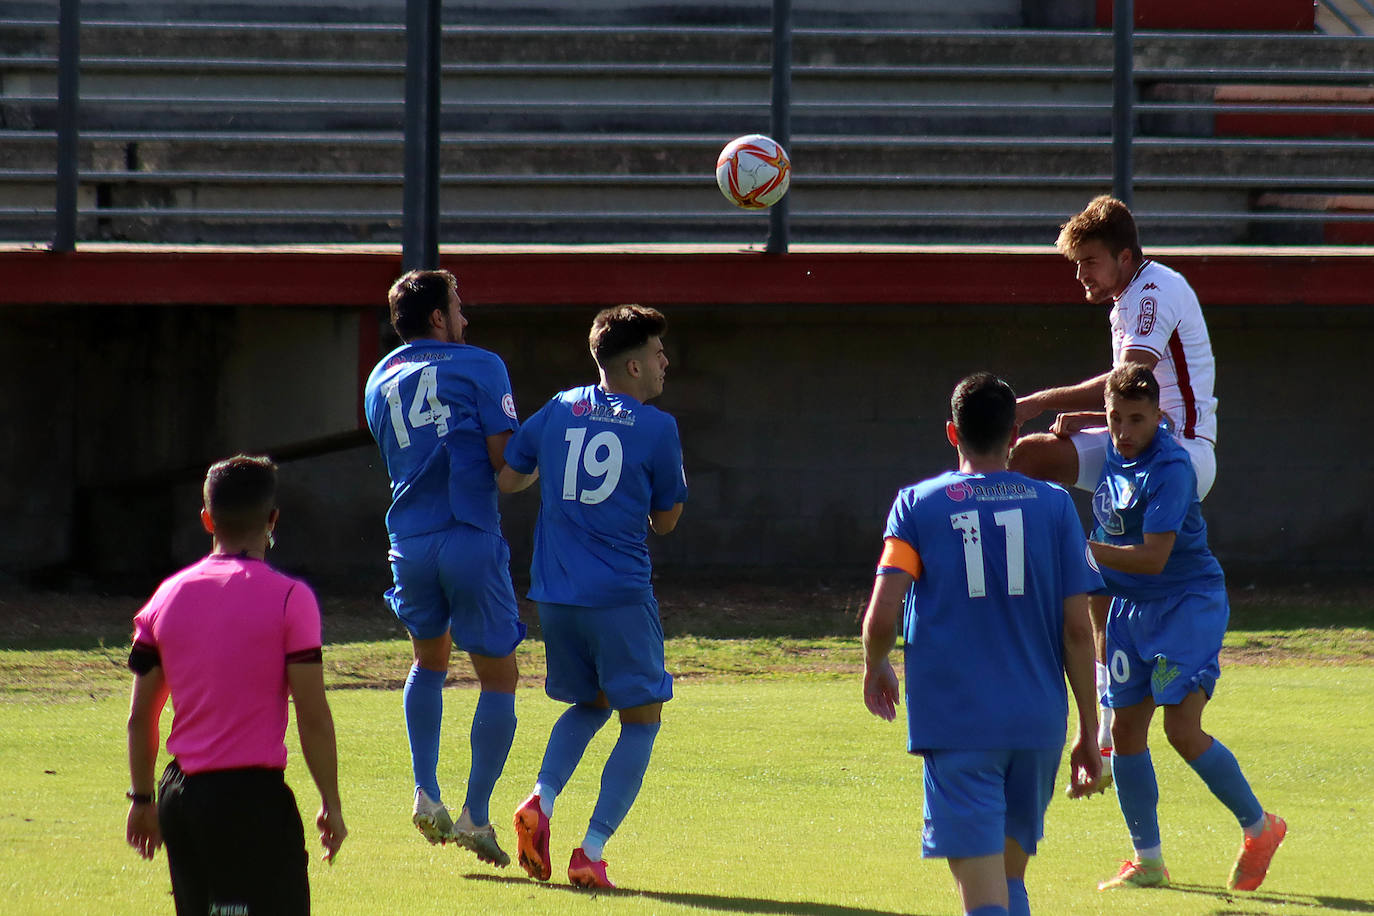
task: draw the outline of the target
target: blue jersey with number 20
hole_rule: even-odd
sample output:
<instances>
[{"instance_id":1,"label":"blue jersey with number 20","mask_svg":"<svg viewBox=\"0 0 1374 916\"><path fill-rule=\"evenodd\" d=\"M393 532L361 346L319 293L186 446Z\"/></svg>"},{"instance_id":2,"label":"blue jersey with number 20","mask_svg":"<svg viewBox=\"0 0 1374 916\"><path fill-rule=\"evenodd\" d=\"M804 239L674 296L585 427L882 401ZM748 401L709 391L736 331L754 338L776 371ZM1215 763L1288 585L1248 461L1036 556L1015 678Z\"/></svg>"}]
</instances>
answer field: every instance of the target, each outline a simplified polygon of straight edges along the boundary
<instances>
[{"instance_id":1,"label":"blue jersey with number 20","mask_svg":"<svg viewBox=\"0 0 1374 916\"><path fill-rule=\"evenodd\" d=\"M1103 589L1103 582L1087 551L1086 540L1069 495L1059 487L1007 471L987 474L946 473L901 490L890 512L885 537L900 539L914 548L920 560L920 574L907 594L904 633L910 751L953 749L1045 749L1062 747L1066 731L1067 699L1062 665L1063 599Z\"/></svg>"},{"instance_id":2,"label":"blue jersey with number 20","mask_svg":"<svg viewBox=\"0 0 1374 916\"><path fill-rule=\"evenodd\" d=\"M383 358L370 374L364 390L364 407L368 425L378 444L392 482L392 504L385 517L392 540L443 530L459 521L500 536L500 523L494 472L487 448L486 437L517 429L516 412L505 364L494 353L468 345L420 338L398 348Z\"/></svg>"},{"instance_id":3,"label":"blue jersey with number 20","mask_svg":"<svg viewBox=\"0 0 1374 916\"><path fill-rule=\"evenodd\" d=\"M1108 448L1101 475L1091 503L1097 526L1093 539L1109 544L1127 546L1143 544L1145 533L1175 533L1176 537L1164 569L1158 574L1133 574L1105 568L1103 574L1111 594L1139 602L1176 596L1191 590L1210 591L1224 587L1224 573L1207 545L1207 529L1200 510L1195 472L1188 453L1164 426L1158 427L1151 443L1136 458L1127 461L1112 444Z\"/></svg>"},{"instance_id":4,"label":"blue jersey with number 20","mask_svg":"<svg viewBox=\"0 0 1374 916\"><path fill-rule=\"evenodd\" d=\"M529 598L539 602L591 607L614 607L641 602L651 597L651 562L646 542L649 512L669 510L687 496L677 424L672 416L626 395L609 393L594 385L562 391L526 421L507 446L505 457L512 469L527 474L540 469L541 507L536 529Z\"/></svg>"}]
</instances>

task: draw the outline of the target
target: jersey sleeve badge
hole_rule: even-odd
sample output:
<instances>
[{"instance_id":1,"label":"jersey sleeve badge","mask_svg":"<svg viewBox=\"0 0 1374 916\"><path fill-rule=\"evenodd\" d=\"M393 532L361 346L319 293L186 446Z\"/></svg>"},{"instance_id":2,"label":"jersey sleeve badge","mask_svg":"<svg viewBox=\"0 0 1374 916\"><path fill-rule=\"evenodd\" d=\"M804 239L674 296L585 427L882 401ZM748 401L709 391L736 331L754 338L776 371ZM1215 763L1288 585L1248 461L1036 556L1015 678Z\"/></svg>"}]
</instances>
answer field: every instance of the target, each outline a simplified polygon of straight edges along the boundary
<instances>
[{"instance_id":1,"label":"jersey sleeve badge","mask_svg":"<svg viewBox=\"0 0 1374 916\"><path fill-rule=\"evenodd\" d=\"M1157 301L1151 297L1144 297L1139 302L1139 314L1137 318L1137 334L1142 337L1148 336L1152 331L1155 323L1157 310Z\"/></svg>"}]
</instances>

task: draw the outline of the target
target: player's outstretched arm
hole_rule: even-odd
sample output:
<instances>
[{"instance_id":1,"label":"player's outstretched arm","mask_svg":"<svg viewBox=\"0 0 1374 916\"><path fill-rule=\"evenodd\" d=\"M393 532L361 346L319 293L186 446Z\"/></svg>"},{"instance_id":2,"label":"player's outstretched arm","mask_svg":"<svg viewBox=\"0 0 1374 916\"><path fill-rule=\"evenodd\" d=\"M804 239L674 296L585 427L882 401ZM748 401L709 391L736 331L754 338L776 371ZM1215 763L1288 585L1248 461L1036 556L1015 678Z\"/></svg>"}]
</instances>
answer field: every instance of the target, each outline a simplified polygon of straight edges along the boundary
<instances>
[{"instance_id":1,"label":"player's outstretched arm","mask_svg":"<svg viewBox=\"0 0 1374 916\"><path fill-rule=\"evenodd\" d=\"M1163 571L1171 554L1178 532L1166 532L1148 532L1143 535L1143 543L1135 545L1115 545L1092 541L1088 542L1094 558L1099 564L1120 572L1132 574L1157 575Z\"/></svg>"},{"instance_id":2,"label":"player's outstretched arm","mask_svg":"<svg viewBox=\"0 0 1374 916\"><path fill-rule=\"evenodd\" d=\"M132 793L152 797L156 786L155 768L160 742L159 721L168 696L168 690L162 666L158 665L134 677L128 723L128 754ZM156 806L147 802L131 801L126 823L126 842L145 859L152 859L162 842Z\"/></svg>"},{"instance_id":3,"label":"player's outstretched arm","mask_svg":"<svg viewBox=\"0 0 1374 916\"><path fill-rule=\"evenodd\" d=\"M898 680L889 660L889 655L895 645L898 622L901 618L903 602L907 591L914 580L910 574L902 571L889 571L876 576L870 601L863 620L864 673L863 684L865 705L872 714L888 721L895 720L897 707L900 703L900 689Z\"/></svg>"},{"instance_id":4,"label":"player's outstretched arm","mask_svg":"<svg viewBox=\"0 0 1374 916\"><path fill-rule=\"evenodd\" d=\"M1048 410L1063 412L1101 410L1104 405L1105 382L1110 371L1073 385L1039 390L1018 399L1015 421L1018 426ZM1160 357L1148 350L1132 348L1126 350L1122 356L1121 362L1139 363L1153 370Z\"/></svg>"},{"instance_id":5,"label":"player's outstretched arm","mask_svg":"<svg viewBox=\"0 0 1374 916\"><path fill-rule=\"evenodd\" d=\"M1095 684L1095 657L1092 626L1090 621L1088 595L1082 594L1069 597L1063 602L1064 618L1062 638L1063 666L1077 710L1078 730L1071 750L1069 793L1071 797L1081 797L1093 789L1101 773L1102 763L1097 740L1098 720L1098 700Z\"/></svg>"},{"instance_id":6,"label":"player's outstretched arm","mask_svg":"<svg viewBox=\"0 0 1374 916\"><path fill-rule=\"evenodd\" d=\"M1018 426L1038 416L1046 410L1067 411L1101 410L1104 405L1104 389L1108 371L1071 386L1042 389L1017 399L1016 422Z\"/></svg>"},{"instance_id":7,"label":"player's outstretched arm","mask_svg":"<svg viewBox=\"0 0 1374 916\"><path fill-rule=\"evenodd\" d=\"M337 748L335 730L325 691L321 663L317 661L287 664L287 677L295 706L298 732L303 756L321 797L321 808L316 818L321 843L325 850L323 858L332 863L348 832L343 819L337 778Z\"/></svg>"},{"instance_id":8,"label":"player's outstretched arm","mask_svg":"<svg viewBox=\"0 0 1374 916\"><path fill-rule=\"evenodd\" d=\"M1106 427L1106 413L1102 411L1076 411L1065 413L1059 413L1051 426L1050 432L1057 437L1067 438L1087 428L1095 426Z\"/></svg>"}]
</instances>

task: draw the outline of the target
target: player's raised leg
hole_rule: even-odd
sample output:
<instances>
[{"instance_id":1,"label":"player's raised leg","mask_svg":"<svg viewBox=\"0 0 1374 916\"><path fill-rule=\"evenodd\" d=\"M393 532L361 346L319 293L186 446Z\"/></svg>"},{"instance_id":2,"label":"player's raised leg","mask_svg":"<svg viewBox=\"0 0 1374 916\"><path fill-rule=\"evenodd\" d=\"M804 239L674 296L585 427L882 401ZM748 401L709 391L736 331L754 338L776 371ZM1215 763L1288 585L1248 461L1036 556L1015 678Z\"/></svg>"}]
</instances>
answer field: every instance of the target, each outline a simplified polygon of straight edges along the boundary
<instances>
[{"instance_id":1,"label":"player's raised leg","mask_svg":"<svg viewBox=\"0 0 1374 916\"><path fill-rule=\"evenodd\" d=\"M654 744L661 727L662 702L658 702L620 710L621 728L619 737L603 769L600 791L587 832L580 848L574 851L569 867L569 882L582 887L613 887L607 876L602 856L605 845L628 813L638 795L651 758Z\"/></svg>"},{"instance_id":2,"label":"player's raised leg","mask_svg":"<svg viewBox=\"0 0 1374 916\"><path fill-rule=\"evenodd\" d=\"M548 880L551 874L551 861L549 851L550 820L556 800L580 762L590 741L610 717L611 712L602 695L596 703L577 703L566 710L552 729L536 784L531 794L515 812L519 863L530 876L542 881Z\"/></svg>"},{"instance_id":3,"label":"player's raised leg","mask_svg":"<svg viewBox=\"0 0 1374 916\"><path fill-rule=\"evenodd\" d=\"M1232 889L1253 890L1259 887L1266 875L1270 862L1287 832L1287 826L1283 819L1264 811L1231 751L1201 728L1201 717L1209 696L1199 688L1178 704L1165 708L1164 721L1166 735L1174 748L1193 769L1213 793L1236 817L1243 831L1242 845L1227 884Z\"/></svg>"},{"instance_id":4,"label":"player's raised leg","mask_svg":"<svg viewBox=\"0 0 1374 916\"><path fill-rule=\"evenodd\" d=\"M403 693L403 702L415 787L412 821L420 832L431 844L448 842L453 836L453 820L442 799L437 777L443 709L442 689L447 675L451 645L450 635L446 630L442 635L430 638L412 637L414 662L408 675Z\"/></svg>"},{"instance_id":5,"label":"player's raised leg","mask_svg":"<svg viewBox=\"0 0 1374 916\"><path fill-rule=\"evenodd\" d=\"M1106 622L1111 603L1111 597L1107 595L1091 595L1089 599L1089 614L1092 624L1094 637L1096 686L1100 700L1098 741L1103 758L1110 758L1113 746L1112 737L1113 710L1106 701L1110 678L1106 655ZM1110 766L1103 768L1104 776L1097 787L1098 791L1104 791L1112 782Z\"/></svg>"},{"instance_id":6,"label":"player's raised leg","mask_svg":"<svg viewBox=\"0 0 1374 916\"><path fill-rule=\"evenodd\" d=\"M1105 429L1093 428L1063 436L1052 433L1040 433L1023 436L1016 441L1009 460L1009 469L1035 478L1055 482L1067 488L1094 489L1105 459L1108 435ZM1113 710L1104 703L1110 677L1105 662L1105 624L1110 602L1110 596L1092 595L1090 599L1090 616L1092 620L1097 661L1096 674L1098 694L1103 701L1099 710L1099 746L1104 757L1110 757ZM1106 791L1113 779L1110 767L1104 767L1103 774L1093 792Z\"/></svg>"},{"instance_id":7,"label":"player's raised leg","mask_svg":"<svg viewBox=\"0 0 1374 916\"><path fill-rule=\"evenodd\" d=\"M469 653L481 687L470 734L471 761L464 807L454 828L454 838L459 844L473 852L483 861L503 867L509 864L510 858L498 845L494 826L490 823L489 810L490 797L503 770L516 730L514 691L518 681L518 668L513 654L495 658Z\"/></svg>"},{"instance_id":8,"label":"player's raised leg","mask_svg":"<svg viewBox=\"0 0 1374 916\"><path fill-rule=\"evenodd\" d=\"M1147 743L1149 727L1155 708L1154 700L1146 698L1143 702L1118 710L1113 729L1114 750L1112 764L1119 804L1134 846L1134 859L1124 863L1116 875L1099 883L1099 891L1137 887L1168 887L1169 877L1164 865L1158 820L1159 788Z\"/></svg>"},{"instance_id":9,"label":"player's raised leg","mask_svg":"<svg viewBox=\"0 0 1374 916\"><path fill-rule=\"evenodd\" d=\"M1036 479L1051 481L1067 488L1073 487L1079 477L1079 464L1078 453L1071 439L1048 433L1036 433L1020 437L1014 444L1008 464L1008 469Z\"/></svg>"}]
</instances>

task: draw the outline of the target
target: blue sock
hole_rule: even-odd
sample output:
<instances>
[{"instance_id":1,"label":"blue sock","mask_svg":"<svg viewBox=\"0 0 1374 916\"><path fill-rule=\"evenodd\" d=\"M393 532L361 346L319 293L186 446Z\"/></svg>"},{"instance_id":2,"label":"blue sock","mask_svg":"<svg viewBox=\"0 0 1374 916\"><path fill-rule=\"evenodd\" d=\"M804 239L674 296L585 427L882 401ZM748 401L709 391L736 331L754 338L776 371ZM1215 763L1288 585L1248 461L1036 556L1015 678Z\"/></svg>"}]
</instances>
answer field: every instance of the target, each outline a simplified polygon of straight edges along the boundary
<instances>
[{"instance_id":1,"label":"blue sock","mask_svg":"<svg viewBox=\"0 0 1374 916\"><path fill-rule=\"evenodd\" d=\"M464 804L474 825L483 826L489 823L489 801L497 780L502 772L516 731L515 694L483 690L479 693L470 734L471 759L466 796Z\"/></svg>"},{"instance_id":2,"label":"blue sock","mask_svg":"<svg viewBox=\"0 0 1374 916\"><path fill-rule=\"evenodd\" d=\"M611 716L611 709L584 704L576 704L567 709L556 722L551 732L538 776L538 783L541 790L541 802L545 807L546 816L551 815L554 798L561 792L582 758L590 741ZM545 793L553 796L544 798Z\"/></svg>"},{"instance_id":3,"label":"blue sock","mask_svg":"<svg viewBox=\"0 0 1374 916\"><path fill-rule=\"evenodd\" d=\"M1263 817L1264 811L1243 774L1234 756L1219 740L1213 739L1212 745L1201 755L1189 763L1216 797L1236 816L1242 828L1253 825Z\"/></svg>"},{"instance_id":4,"label":"blue sock","mask_svg":"<svg viewBox=\"0 0 1374 916\"><path fill-rule=\"evenodd\" d=\"M1113 779L1117 787L1118 800L1135 849L1150 849L1161 845L1157 814L1159 791L1149 749L1139 754L1127 755L1114 754L1112 760Z\"/></svg>"},{"instance_id":5,"label":"blue sock","mask_svg":"<svg viewBox=\"0 0 1374 916\"><path fill-rule=\"evenodd\" d=\"M1007 883L1009 904L1008 909L1009 916L1031 916L1031 912L1026 887L1023 879L1008 878Z\"/></svg>"},{"instance_id":6,"label":"blue sock","mask_svg":"<svg viewBox=\"0 0 1374 916\"><path fill-rule=\"evenodd\" d=\"M967 912L965 916L1009 916L1010 911L1006 908L995 905L982 906Z\"/></svg>"},{"instance_id":7,"label":"blue sock","mask_svg":"<svg viewBox=\"0 0 1374 916\"><path fill-rule=\"evenodd\" d=\"M403 691L403 703L415 782L435 802L441 801L437 777L443 705L442 689L446 678L446 672L421 668L417 663L412 666Z\"/></svg>"},{"instance_id":8,"label":"blue sock","mask_svg":"<svg viewBox=\"0 0 1374 916\"><path fill-rule=\"evenodd\" d=\"M654 742L661 727L661 723L628 724L622 723L619 737L603 769L600 792L592 815L587 838L594 846L603 846L626 816L637 796L652 753ZM583 847L591 859L592 855L585 841Z\"/></svg>"}]
</instances>

